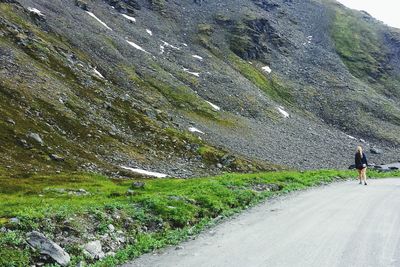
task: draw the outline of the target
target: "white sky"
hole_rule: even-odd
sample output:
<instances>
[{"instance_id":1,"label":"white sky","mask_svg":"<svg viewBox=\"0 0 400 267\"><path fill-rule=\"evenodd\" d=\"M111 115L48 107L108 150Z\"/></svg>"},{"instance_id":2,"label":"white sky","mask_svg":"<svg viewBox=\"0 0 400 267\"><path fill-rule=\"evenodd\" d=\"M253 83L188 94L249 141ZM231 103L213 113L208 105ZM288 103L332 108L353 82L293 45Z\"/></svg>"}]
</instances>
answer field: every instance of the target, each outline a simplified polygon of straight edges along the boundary
<instances>
[{"instance_id":1,"label":"white sky","mask_svg":"<svg viewBox=\"0 0 400 267\"><path fill-rule=\"evenodd\" d=\"M353 9L362 10L366 11L374 17L393 27L400 28L400 13L399 15L400 7L400 1L396 0L340 0L336 0L348 7Z\"/></svg>"}]
</instances>

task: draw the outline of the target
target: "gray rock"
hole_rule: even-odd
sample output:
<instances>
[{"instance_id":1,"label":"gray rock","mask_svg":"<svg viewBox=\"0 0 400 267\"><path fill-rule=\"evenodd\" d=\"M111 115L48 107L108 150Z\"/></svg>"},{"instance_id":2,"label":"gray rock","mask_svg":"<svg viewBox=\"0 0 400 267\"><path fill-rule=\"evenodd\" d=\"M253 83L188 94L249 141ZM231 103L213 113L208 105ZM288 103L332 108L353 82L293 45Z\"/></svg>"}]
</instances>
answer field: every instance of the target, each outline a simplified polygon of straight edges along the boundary
<instances>
[{"instance_id":1,"label":"gray rock","mask_svg":"<svg viewBox=\"0 0 400 267\"><path fill-rule=\"evenodd\" d=\"M9 118L5 121L8 123L14 125L16 124L15 121L10 118Z\"/></svg>"},{"instance_id":2,"label":"gray rock","mask_svg":"<svg viewBox=\"0 0 400 267\"><path fill-rule=\"evenodd\" d=\"M47 255L49 256L59 264L62 266L67 266L70 262L70 258L69 254L64 251L61 247L49 239L44 236L43 234L36 231L34 231L27 234L27 240L28 244L35 248L39 250L41 254Z\"/></svg>"},{"instance_id":3,"label":"gray rock","mask_svg":"<svg viewBox=\"0 0 400 267\"><path fill-rule=\"evenodd\" d=\"M22 147L27 148L29 147L29 145L25 139L20 139L19 142Z\"/></svg>"},{"instance_id":4,"label":"gray rock","mask_svg":"<svg viewBox=\"0 0 400 267\"><path fill-rule=\"evenodd\" d=\"M84 249L86 253L90 258L95 259L101 259L105 257L105 253L102 250L102 246L100 241L98 240L87 243L87 244L84 245Z\"/></svg>"},{"instance_id":5,"label":"gray rock","mask_svg":"<svg viewBox=\"0 0 400 267\"><path fill-rule=\"evenodd\" d=\"M40 136L39 134L35 133L31 133L33 132L29 133L28 132L27 137L32 139L42 145L44 144L44 142Z\"/></svg>"},{"instance_id":6,"label":"gray rock","mask_svg":"<svg viewBox=\"0 0 400 267\"><path fill-rule=\"evenodd\" d=\"M11 218L10 221L11 223L16 224L20 223L20 220L18 218L14 217L15 218Z\"/></svg>"},{"instance_id":7,"label":"gray rock","mask_svg":"<svg viewBox=\"0 0 400 267\"><path fill-rule=\"evenodd\" d=\"M115 227L111 224L108 225L108 229L110 232L114 232L115 231Z\"/></svg>"},{"instance_id":8,"label":"gray rock","mask_svg":"<svg viewBox=\"0 0 400 267\"><path fill-rule=\"evenodd\" d=\"M145 187L145 183L143 182L135 182L132 184L132 188L135 188L140 189Z\"/></svg>"},{"instance_id":9,"label":"gray rock","mask_svg":"<svg viewBox=\"0 0 400 267\"><path fill-rule=\"evenodd\" d=\"M51 159L55 161L64 161L64 158L56 154L51 154L49 155L50 159Z\"/></svg>"},{"instance_id":10,"label":"gray rock","mask_svg":"<svg viewBox=\"0 0 400 267\"><path fill-rule=\"evenodd\" d=\"M220 163L217 163L216 167L220 169L224 166Z\"/></svg>"},{"instance_id":11,"label":"gray rock","mask_svg":"<svg viewBox=\"0 0 400 267\"><path fill-rule=\"evenodd\" d=\"M80 0L76 0L75 3L75 5L84 10L86 11L90 10L88 8L88 3L86 1Z\"/></svg>"},{"instance_id":12,"label":"gray rock","mask_svg":"<svg viewBox=\"0 0 400 267\"><path fill-rule=\"evenodd\" d=\"M128 189L126 195L131 196L136 194L136 192L134 190Z\"/></svg>"},{"instance_id":13,"label":"gray rock","mask_svg":"<svg viewBox=\"0 0 400 267\"><path fill-rule=\"evenodd\" d=\"M371 147L373 148L370 148L370 152L373 154L381 154L384 152L380 149L375 147Z\"/></svg>"}]
</instances>

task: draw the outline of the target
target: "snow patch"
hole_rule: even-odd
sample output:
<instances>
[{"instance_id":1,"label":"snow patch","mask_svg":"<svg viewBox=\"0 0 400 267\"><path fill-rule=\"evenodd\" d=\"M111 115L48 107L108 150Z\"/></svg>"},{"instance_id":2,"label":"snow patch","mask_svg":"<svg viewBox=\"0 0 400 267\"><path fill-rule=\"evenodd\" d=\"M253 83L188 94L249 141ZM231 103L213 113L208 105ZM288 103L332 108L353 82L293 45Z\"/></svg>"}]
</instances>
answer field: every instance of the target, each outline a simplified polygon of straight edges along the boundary
<instances>
[{"instance_id":1,"label":"snow patch","mask_svg":"<svg viewBox=\"0 0 400 267\"><path fill-rule=\"evenodd\" d=\"M29 11L32 13L37 14L39 16L44 17L44 14L39 10L35 8L29 7L28 10Z\"/></svg>"},{"instance_id":2,"label":"snow patch","mask_svg":"<svg viewBox=\"0 0 400 267\"><path fill-rule=\"evenodd\" d=\"M132 22L136 22L136 19L133 17L129 16L125 14L121 14L121 15Z\"/></svg>"},{"instance_id":3,"label":"snow patch","mask_svg":"<svg viewBox=\"0 0 400 267\"><path fill-rule=\"evenodd\" d=\"M192 57L200 60L204 60L203 59L201 56L197 55L192 55Z\"/></svg>"},{"instance_id":4,"label":"snow patch","mask_svg":"<svg viewBox=\"0 0 400 267\"><path fill-rule=\"evenodd\" d=\"M219 111L220 111L221 108L218 106L208 101L206 101L214 110Z\"/></svg>"},{"instance_id":5,"label":"snow patch","mask_svg":"<svg viewBox=\"0 0 400 267\"><path fill-rule=\"evenodd\" d=\"M357 140L358 139L350 135L346 135L347 137L353 140Z\"/></svg>"},{"instance_id":6,"label":"snow patch","mask_svg":"<svg viewBox=\"0 0 400 267\"><path fill-rule=\"evenodd\" d=\"M146 29L146 31L151 37L153 35L152 31L148 29Z\"/></svg>"},{"instance_id":7,"label":"snow patch","mask_svg":"<svg viewBox=\"0 0 400 267\"><path fill-rule=\"evenodd\" d=\"M269 66L266 66L262 67L262 70L268 73L271 73L272 71L270 67Z\"/></svg>"},{"instance_id":8,"label":"snow patch","mask_svg":"<svg viewBox=\"0 0 400 267\"><path fill-rule=\"evenodd\" d=\"M87 11L86 12L86 13L95 19L101 24L108 29L112 31L112 30L107 24L102 21L96 16L91 12Z\"/></svg>"},{"instance_id":9,"label":"snow patch","mask_svg":"<svg viewBox=\"0 0 400 267\"><path fill-rule=\"evenodd\" d=\"M185 43L183 43L183 46L187 47L189 46Z\"/></svg>"},{"instance_id":10,"label":"snow patch","mask_svg":"<svg viewBox=\"0 0 400 267\"><path fill-rule=\"evenodd\" d=\"M180 50L180 48L170 44L169 43L162 40L160 41L163 43L164 47L169 47L176 50Z\"/></svg>"},{"instance_id":11,"label":"snow patch","mask_svg":"<svg viewBox=\"0 0 400 267\"><path fill-rule=\"evenodd\" d=\"M190 127L187 129L191 132L203 134L205 133L200 130L194 127Z\"/></svg>"},{"instance_id":12,"label":"snow patch","mask_svg":"<svg viewBox=\"0 0 400 267\"><path fill-rule=\"evenodd\" d=\"M184 71L188 73L197 77L200 77L200 73L196 72L189 71L187 68L183 68Z\"/></svg>"},{"instance_id":13,"label":"snow patch","mask_svg":"<svg viewBox=\"0 0 400 267\"><path fill-rule=\"evenodd\" d=\"M140 174L142 174L148 176L159 178L164 178L168 176L167 174L160 173L148 171L141 169L134 168L123 166L121 166L121 168Z\"/></svg>"},{"instance_id":14,"label":"snow patch","mask_svg":"<svg viewBox=\"0 0 400 267\"><path fill-rule=\"evenodd\" d=\"M126 42L135 48L146 53L150 53L145 50L140 46L133 42L126 40Z\"/></svg>"},{"instance_id":15,"label":"snow patch","mask_svg":"<svg viewBox=\"0 0 400 267\"><path fill-rule=\"evenodd\" d=\"M278 111L285 117L283 118L289 118L290 116L288 112L286 112L282 106L278 106L280 107L277 107Z\"/></svg>"},{"instance_id":16,"label":"snow patch","mask_svg":"<svg viewBox=\"0 0 400 267\"><path fill-rule=\"evenodd\" d=\"M92 70L95 75L102 79L105 79L105 77L95 68Z\"/></svg>"}]
</instances>

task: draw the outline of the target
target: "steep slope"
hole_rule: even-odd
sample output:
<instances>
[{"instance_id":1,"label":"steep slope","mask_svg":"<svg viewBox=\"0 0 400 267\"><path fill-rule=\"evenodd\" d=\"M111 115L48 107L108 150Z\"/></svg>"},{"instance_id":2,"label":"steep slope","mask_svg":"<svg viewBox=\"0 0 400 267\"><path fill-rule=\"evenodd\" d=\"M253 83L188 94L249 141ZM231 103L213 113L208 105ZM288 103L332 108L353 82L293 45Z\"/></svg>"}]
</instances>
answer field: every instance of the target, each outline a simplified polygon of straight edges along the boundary
<instances>
[{"instance_id":1,"label":"steep slope","mask_svg":"<svg viewBox=\"0 0 400 267\"><path fill-rule=\"evenodd\" d=\"M88 1L4 0L0 2L0 51L1 71L0 142L1 166L9 171L44 171L85 169L116 173L122 164L162 172L175 176L190 176L228 170L244 171L276 168L270 163L304 169L310 168L345 167L351 162L351 155L360 138L384 151L383 155L372 155L372 161L397 160L400 140L399 74L400 70L400 33L376 21L365 13L352 11L331 1L261 0L202 1L124 0Z\"/></svg>"}]
</instances>

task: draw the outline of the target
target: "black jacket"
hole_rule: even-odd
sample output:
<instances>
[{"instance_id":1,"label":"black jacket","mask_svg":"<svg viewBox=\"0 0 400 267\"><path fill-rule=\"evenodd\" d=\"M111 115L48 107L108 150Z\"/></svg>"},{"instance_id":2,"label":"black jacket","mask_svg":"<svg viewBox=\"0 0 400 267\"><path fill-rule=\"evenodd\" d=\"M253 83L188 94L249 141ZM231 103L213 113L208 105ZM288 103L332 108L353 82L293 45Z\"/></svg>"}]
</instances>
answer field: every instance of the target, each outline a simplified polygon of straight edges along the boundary
<instances>
[{"instance_id":1,"label":"black jacket","mask_svg":"<svg viewBox=\"0 0 400 267\"><path fill-rule=\"evenodd\" d=\"M368 165L366 156L363 152L362 154L362 158L359 152L358 151L355 155L355 162L356 168L362 168L363 166L363 164Z\"/></svg>"}]
</instances>

